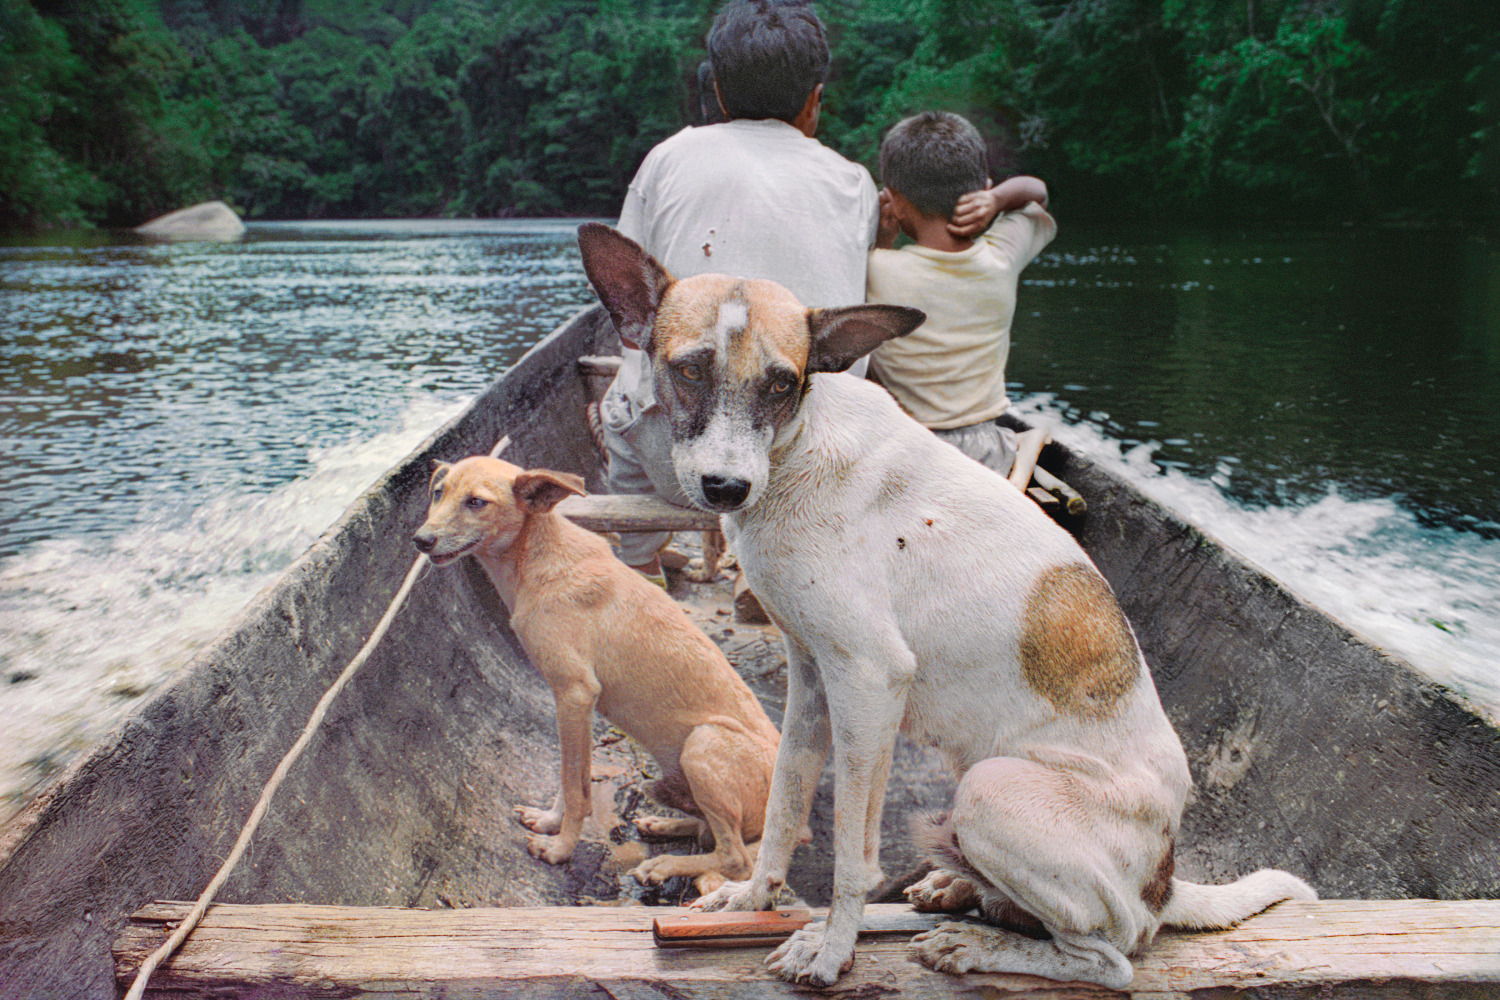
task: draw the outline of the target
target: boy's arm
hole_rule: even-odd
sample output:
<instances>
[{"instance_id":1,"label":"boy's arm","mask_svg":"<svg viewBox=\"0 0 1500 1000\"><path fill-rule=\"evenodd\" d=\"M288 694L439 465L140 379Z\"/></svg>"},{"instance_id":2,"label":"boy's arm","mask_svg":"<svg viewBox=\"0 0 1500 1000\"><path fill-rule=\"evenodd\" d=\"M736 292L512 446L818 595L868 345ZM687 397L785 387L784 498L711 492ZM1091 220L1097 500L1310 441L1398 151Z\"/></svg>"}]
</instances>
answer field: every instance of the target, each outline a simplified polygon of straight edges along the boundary
<instances>
[{"instance_id":1,"label":"boy's arm","mask_svg":"<svg viewBox=\"0 0 1500 1000\"><path fill-rule=\"evenodd\" d=\"M974 239L987 230L997 216L1003 212L1016 210L1034 202L1045 208L1048 200L1048 192L1045 183L1036 177L1016 176L996 185L961 196L948 225L949 234L960 239Z\"/></svg>"}]
</instances>

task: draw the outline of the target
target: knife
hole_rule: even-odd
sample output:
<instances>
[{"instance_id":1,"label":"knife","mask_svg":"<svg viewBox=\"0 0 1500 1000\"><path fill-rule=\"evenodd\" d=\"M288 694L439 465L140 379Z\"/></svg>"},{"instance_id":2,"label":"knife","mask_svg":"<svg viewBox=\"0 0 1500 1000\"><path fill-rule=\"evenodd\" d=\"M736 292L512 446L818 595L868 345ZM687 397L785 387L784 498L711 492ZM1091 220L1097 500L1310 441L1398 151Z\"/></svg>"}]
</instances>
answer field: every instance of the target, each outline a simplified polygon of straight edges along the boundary
<instances>
[{"instance_id":1,"label":"knife","mask_svg":"<svg viewBox=\"0 0 1500 1000\"><path fill-rule=\"evenodd\" d=\"M724 948L775 945L817 918L808 909L778 909L758 912L726 911L714 912L692 911L653 919L653 939L658 948ZM875 914L866 913L858 932L861 936L875 934L914 934L933 929L941 923L955 919L953 914L900 911Z\"/></svg>"}]
</instances>

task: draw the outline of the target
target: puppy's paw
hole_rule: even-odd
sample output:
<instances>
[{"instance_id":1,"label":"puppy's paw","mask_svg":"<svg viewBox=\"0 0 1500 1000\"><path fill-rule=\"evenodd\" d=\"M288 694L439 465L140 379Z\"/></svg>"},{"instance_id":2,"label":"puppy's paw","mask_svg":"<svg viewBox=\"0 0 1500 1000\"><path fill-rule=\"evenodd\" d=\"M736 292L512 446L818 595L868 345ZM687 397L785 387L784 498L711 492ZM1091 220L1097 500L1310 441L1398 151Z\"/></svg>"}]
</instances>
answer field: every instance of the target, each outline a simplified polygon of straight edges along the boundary
<instances>
[{"instance_id":1,"label":"puppy's paw","mask_svg":"<svg viewBox=\"0 0 1500 1000\"><path fill-rule=\"evenodd\" d=\"M661 840L691 837L696 839L704 828L700 820L658 816L646 816L635 819L634 823L638 832L644 838Z\"/></svg>"},{"instance_id":2,"label":"puppy's paw","mask_svg":"<svg viewBox=\"0 0 1500 1000\"><path fill-rule=\"evenodd\" d=\"M664 854L646 860L636 867L631 873L638 883L644 886L660 885L668 879L681 875L696 876L703 873L703 866L699 864L684 863L689 859L676 855Z\"/></svg>"},{"instance_id":3,"label":"puppy's paw","mask_svg":"<svg viewBox=\"0 0 1500 1000\"><path fill-rule=\"evenodd\" d=\"M514 816L522 825L536 833L548 835L557 834L561 828L562 815L559 811L526 806L515 806L514 811Z\"/></svg>"},{"instance_id":4,"label":"puppy's paw","mask_svg":"<svg viewBox=\"0 0 1500 1000\"><path fill-rule=\"evenodd\" d=\"M685 565L682 570L682 576L691 582L700 583L709 583L715 581L720 575L720 569L716 566L712 568L707 567L702 559L694 558Z\"/></svg>"},{"instance_id":5,"label":"puppy's paw","mask_svg":"<svg viewBox=\"0 0 1500 1000\"><path fill-rule=\"evenodd\" d=\"M572 858L576 845L576 841L556 836L536 835L527 838L527 849L531 856L553 865L562 864Z\"/></svg>"},{"instance_id":6,"label":"puppy's paw","mask_svg":"<svg viewBox=\"0 0 1500 1000\"><path fill-rule=\"evenodd\" d=\"M694 886L700 897L715 892L729 881L720 871L709 871L695 878Z\"/></svg>"},{"instance_id":7,"label":"puppy's paw","mask_svg":"<svg viewBox=\"0 0 1500 1000\"><path fill-rule=\"evenodd\" d=\"M962 912L972 909L980 903L980 897L976 886L968 880L947 871L937 870L931 872L905 890L905 894L914 909L920 912Z\"/></svg>"},{"instance_id":8,"label":"puppy's paw","mask_svg":"<svg viewBox=\"0 0 1500 1000\"><path fill-rule=\"evenodd\" d=\"M825 941L825 922L799 929L766 958L766 966L782 979L800 984L821 987L832 986L841 975L852 967L854 959L853 949L838 949L828 946Z\"/></svg>"},{"instance_id":9,"label":"puppy's paw","mask_svg":"<svg viewBox=\"0 0 1500 1000\"><path fill-rule=\"evenodd\" d=\"M707 911L751 911L769 908L770 901L768 897L757 906L759 894L753 891L753 880L745 881L726 881L712 891L701 896L690 904L690 908Z\"/></svg>"},{"instance_id":10,"label":"puppy's paw","mask_svg":"<svg viewBox=\"0 0 1500 1000\"><path fill-rule=\"evenodd\" d=\"M982 960L988 949L981 940L978 930L970 926L956 923L945 923L934 929L914 936L910 943L910 951L918 961L932 970L952 974L962 974L982 967Z\"/></svg>"}]
</instances>

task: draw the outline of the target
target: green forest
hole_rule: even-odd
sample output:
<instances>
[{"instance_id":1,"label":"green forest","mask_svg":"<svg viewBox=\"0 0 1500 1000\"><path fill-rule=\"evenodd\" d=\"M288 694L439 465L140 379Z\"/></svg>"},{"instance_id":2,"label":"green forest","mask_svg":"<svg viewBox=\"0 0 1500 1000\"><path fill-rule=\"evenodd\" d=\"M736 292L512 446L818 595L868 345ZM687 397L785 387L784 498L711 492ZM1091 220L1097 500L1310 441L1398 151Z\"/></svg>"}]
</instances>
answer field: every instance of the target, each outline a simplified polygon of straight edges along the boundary
<instances>
[{"instance_id":1,"label":"green forest","mask_svg":"<svg viewBox=\"0 0 1500 1000\"><path fill-rule=\"evenodd\" d=\"M0 227L129 226L195 201L222 197L250 219L613 215L640 160L655 142L698 119L698 69L716 0L0 0ZM1037 173L1070 212L1117 218L1174 216L1495 224L1500 217L1500 2L1474 0L826 0L818 5L834 52L819 138L871 168L883 130L907 112L938 107L970 116L993 142L995 174Z\"/></svg>"}]
</instances>

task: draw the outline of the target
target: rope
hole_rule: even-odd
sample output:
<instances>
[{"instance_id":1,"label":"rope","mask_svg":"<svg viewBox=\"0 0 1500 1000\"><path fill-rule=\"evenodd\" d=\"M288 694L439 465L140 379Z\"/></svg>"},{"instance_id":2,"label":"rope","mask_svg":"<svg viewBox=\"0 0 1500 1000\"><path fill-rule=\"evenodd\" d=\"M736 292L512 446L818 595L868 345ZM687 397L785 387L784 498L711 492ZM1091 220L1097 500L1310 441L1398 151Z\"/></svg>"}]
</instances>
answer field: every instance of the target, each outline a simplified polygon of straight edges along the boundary
<instances>
[{"instance_id":1,"label":"rope","mask_svg":"<svg viewBox=\"0 0 1500 1000\"><path fill-rule=\"evenodd\" d=\"M228 857L174 933L143 962L126 996L126 1000L141 1000L150 977L157 967L178 949L203 918L214 897L241 858L268 809L272 797L310 741L332 702L377 646L428 563L426 555L418 555L388 608L367 641L318 703L298 739L277 767L261 794ZM508 435L501 438L490 452L490 457L497 457L511 443Z\"/></svg>"}]
</instances>

